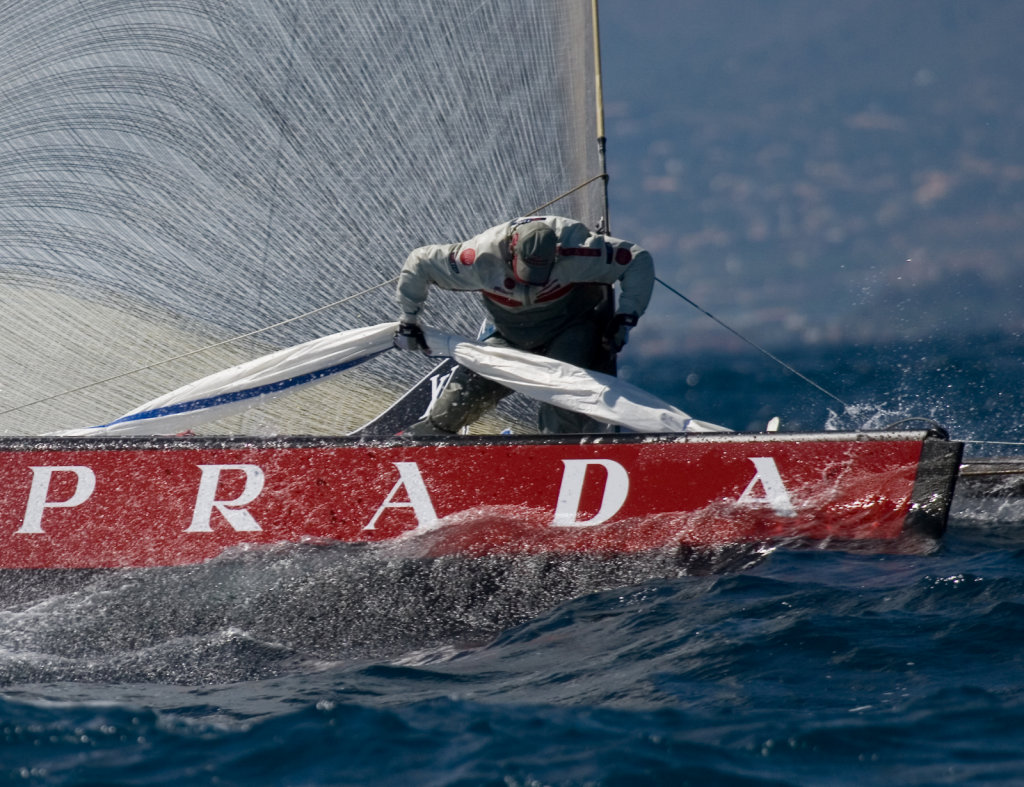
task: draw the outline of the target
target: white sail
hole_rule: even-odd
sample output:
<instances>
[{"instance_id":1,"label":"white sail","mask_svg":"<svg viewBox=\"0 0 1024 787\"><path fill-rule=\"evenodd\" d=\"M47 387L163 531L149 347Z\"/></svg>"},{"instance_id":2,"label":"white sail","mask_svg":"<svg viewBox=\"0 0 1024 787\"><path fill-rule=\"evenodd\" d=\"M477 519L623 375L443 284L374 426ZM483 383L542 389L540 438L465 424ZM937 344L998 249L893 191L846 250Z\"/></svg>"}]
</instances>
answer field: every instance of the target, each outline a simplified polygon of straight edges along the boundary
<instances>
[{"instance_id":1,"label":"white sail","mask_svg":"<svg viewBox=\"0 0 1024 787\"><path fill-rule=\"evenodd\" d=\"M578 367L568 363L511 348L492 346L427 329L426 336L432 352L453 358L460 364L483 376L540 402L583 414L603 423L645 433L726 432L727 428L696 419L653 395L616 377Z\"/></svg>"},{"instance_id":2,"label":"white sail","mask_svg":"<svg viewBox=\"0 0 1024 787\"><path fill-rule=\"evenodd\" d=\"M283 349L192 382L142 405L106 424L94 427L60 430L58 436L175 435L224 418L324 381L346 371L392 348L396 323L387 323L367 328L349 330Z\"/></svg>"},{"instance_id":3,"label":"white sail","mask_svg":"<svg viewBox=\"0 0 1024 787\"><path fill-rule=\"evenodd\" d=\"M151 401L106 424L95 427L60 431L62 436L175 435L253 406L256 402L280 397L350 372L361 363L390 349L397 323L386 323L366 328L350 330L287 348L203 378ZM426 332L432 355L450 357L479 374L496 381L535 400L584 414L601 422L645 433L686 432L724 432L728 429L696 419L648 393L617 378L516 349L488 345L428 328Z\"/></svg>"},{"instance_id":4,"label":"white sail","mask_svg":"<svg viewBox=\"0 0 1024 787\"><path fill-rule=\"evenodd\" d=\"M81 2L77 0L12 0L4 5L0 53L0 332L0 434L37 434L106 421L165 391L271 351L396 317L391 281L409 250L423 243L455 241L556 198L598 174L593 111L590 0L392 0L383 4L298 0ZM206 433L344 433L374 414L426 368L426 360L388 352L347 376L356 382L315 386L292 400L202 427ZM472 295L435 293L427 320L449 332L473 335L481 315ZM600 184L591 184L548 208L594 225L600 218ZM340 305L267 331L261 329L338 301Z\"/></svg>"}]
</instances>

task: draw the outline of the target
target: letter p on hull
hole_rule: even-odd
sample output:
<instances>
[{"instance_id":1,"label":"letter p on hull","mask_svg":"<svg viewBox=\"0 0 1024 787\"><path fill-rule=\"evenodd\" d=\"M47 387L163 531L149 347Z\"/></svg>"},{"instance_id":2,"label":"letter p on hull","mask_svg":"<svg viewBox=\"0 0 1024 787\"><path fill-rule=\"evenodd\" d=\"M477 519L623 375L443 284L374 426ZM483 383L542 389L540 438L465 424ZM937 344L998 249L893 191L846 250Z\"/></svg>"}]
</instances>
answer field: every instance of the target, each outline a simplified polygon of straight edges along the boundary
<instances>
[{"instance_id":1,"label":"letter p on hull","mask_svg":"<svg viewBox=\"0 0 1024 787\"><path fill-rule=\"evenodd\" d=\"M45 508L66 508L75 507L87 501L95 490L96 478L93 470L85 466L32 466L33 478L22 526L16 533L43 533L42 524L42 516ZM52 478L57 473L74 473L78 478L72 495L63 501L49 501L48 497Z\"/></svg>"}]
</instances>

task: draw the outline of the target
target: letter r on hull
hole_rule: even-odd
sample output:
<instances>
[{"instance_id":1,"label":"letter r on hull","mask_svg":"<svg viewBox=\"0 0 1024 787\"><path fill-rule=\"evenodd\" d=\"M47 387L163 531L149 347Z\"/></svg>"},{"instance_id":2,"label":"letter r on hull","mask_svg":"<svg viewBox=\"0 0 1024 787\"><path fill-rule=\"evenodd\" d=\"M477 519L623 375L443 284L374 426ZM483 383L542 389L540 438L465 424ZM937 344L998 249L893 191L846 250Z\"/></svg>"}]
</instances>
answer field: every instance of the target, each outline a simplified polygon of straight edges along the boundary
<instances>
[{"instance_id":1,"label":"letter r on hull","mask_svg":"<svg viewBox=\"0 0 1024 787\"><path fill-rule=\"evenodd\" d=\"M191 524L184 532L212 532L211 517L215 508L236 531L260 531L261 527L252 515L242 507L254 501L263 489L265 477L261 467L254 465L237 464L233 465L199 465L202 474ZM222 471L239 471L245 473L245 484L241 493L232 500L216 500L217 491Z\"/></svg>"}]
</instances>

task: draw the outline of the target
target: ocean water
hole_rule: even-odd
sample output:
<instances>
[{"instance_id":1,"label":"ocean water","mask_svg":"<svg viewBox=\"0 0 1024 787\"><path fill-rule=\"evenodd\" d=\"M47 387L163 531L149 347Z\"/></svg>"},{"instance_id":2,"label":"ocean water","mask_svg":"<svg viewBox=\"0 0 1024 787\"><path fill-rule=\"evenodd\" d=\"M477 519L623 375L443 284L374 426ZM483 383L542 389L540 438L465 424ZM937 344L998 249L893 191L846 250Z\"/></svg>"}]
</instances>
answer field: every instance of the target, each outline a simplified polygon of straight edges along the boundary
<instances>
[{"instance_id":1,"label":"ocean water","mask_svg":"<svg viewBox=\"0 0 1024 787\"><path fill-rule=\"evenodd\" d=\"M0 782L16 784L533 785L734 784L1019 784L1024 776L1024 497L1009 487L985 497L957 496L947 535L935 550L909 555L763 547L686 565L659 555L615 562L547 558L415 561L380 547L306 545L237 552L198 567L75 575L49 587L26 575L0 577ZM754 355L693 357L677 365L626 363L622 372L701 418L743 429L780 414L784 428L884 426L908 417L934 420L968 443L967 457L1020 454L1018 420L1024 373L1014 337L977 337L971 341L793 352L786 360L845 401L843 406Z\"/></svg>"}]
</instances>

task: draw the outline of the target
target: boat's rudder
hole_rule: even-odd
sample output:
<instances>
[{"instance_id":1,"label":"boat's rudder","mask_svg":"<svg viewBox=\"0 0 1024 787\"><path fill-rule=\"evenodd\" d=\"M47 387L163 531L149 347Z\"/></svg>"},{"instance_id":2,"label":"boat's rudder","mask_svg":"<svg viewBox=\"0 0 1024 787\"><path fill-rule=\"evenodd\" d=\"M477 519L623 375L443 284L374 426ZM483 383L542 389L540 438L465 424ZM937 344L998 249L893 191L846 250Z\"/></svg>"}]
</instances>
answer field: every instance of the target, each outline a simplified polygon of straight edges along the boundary
<instances>
[{"instance_id":1,"label":"boat's rudder","mask_svg":"<svg viewBox=\"0 0 1024 787\"><path fill-rule=\"evenodd\" d=\"M962 457L964 443L947 440L945 435L937 431L928 433L923 442L916 479L912 493L912 505L905 521L904 532L908 535L936 539L941 538L945 531Z\"/></svg>"}]
</instances>

